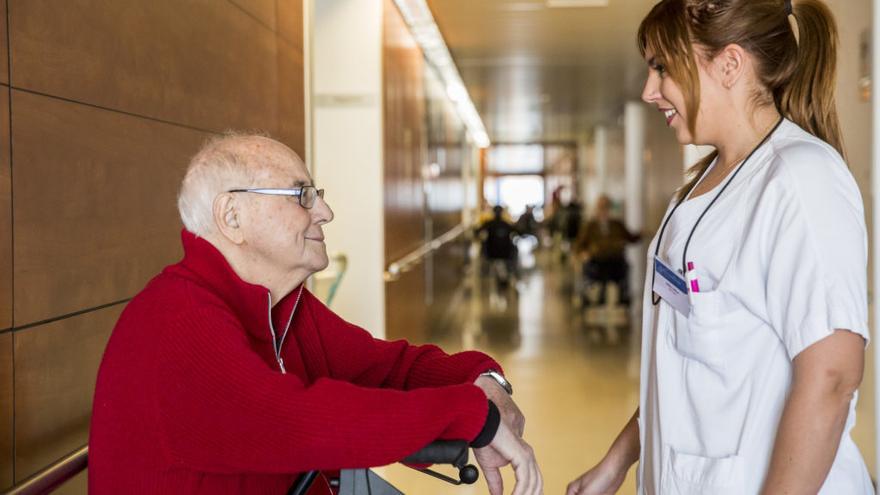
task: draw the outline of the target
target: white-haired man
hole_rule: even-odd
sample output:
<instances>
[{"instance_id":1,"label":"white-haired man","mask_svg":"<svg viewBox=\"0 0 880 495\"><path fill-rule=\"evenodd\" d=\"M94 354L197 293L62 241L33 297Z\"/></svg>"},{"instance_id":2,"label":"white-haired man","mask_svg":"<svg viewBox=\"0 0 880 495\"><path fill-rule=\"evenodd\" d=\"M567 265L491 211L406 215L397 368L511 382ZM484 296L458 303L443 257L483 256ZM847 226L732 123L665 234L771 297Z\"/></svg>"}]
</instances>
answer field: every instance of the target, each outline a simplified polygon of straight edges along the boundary
<instances>
[{"instance_id":1,"label":"white-haired man","mask_svg":"<svg viewBox=\"0 0 880 495\"><path fill-rule=\"evenodd\" d=\"M129 303L113 331L98 374L90 436L89 488L91 494L283 494L300 471L377 466L395 462L438 438L470 440L493 495L502 493L500 468L511 463L517 478L516 494L540 494L543 482L531 449L521 438L524 418L508 395L499 364L484 354L472 351L449 356L436 347L378 340L335 315L304 288L305 279L328 264L322 227L334 217L299 157L282 143L258 135L229 135L209 141L191 161L179 194L184 260L165 269Z\"/></svg>"}]
</instances>

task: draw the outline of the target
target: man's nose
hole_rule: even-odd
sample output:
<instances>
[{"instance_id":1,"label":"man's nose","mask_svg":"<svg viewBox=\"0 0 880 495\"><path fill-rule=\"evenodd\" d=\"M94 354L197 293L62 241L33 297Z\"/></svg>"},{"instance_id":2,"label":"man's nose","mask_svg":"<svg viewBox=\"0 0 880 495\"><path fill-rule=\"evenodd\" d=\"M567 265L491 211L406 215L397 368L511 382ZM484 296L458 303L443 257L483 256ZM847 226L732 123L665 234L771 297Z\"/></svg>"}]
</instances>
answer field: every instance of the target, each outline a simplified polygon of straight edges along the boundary
<instances>
[{"instance_id":1,"label":"man's nose","mask_svg":"<svg viewBox=\"0 0 880 495\"><path fill-rule=\"evenodd\" d=\"M316 224L321 225L331 222L334 217L334 213L323 197L319 197L312 208L311 211L313 219Z\"/></svg>"}]
</instances>

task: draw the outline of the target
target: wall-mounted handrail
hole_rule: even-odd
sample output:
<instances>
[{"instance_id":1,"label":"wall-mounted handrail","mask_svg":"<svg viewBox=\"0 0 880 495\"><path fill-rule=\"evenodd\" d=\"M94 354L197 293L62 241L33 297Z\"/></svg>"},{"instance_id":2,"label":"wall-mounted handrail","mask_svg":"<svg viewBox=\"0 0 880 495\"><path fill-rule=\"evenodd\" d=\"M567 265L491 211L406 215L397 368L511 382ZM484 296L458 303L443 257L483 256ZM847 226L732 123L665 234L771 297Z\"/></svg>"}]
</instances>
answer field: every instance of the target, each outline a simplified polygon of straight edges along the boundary
<instances>
[{"instance_id":1,"label":"wall-mounted handrail","mask_svg":"<svg viewBox=\"0 0 880 495\"><path fill-rule=\"evenodd\" d=\"M1 495L41 495L48 494L86 469L88 462L88 445L85 445L62 458L6 491Z\"/></svg>"},{"instance_id":2,"label":"wall-mounted handrail","mask_svg":"<svg viewBox=\"0 0 880 495\"><path fill-rule=\"evenodd\" d=\"M330 255L330 261L327 268L315 274L309 280L309 285L306 287L315 294L326 306L330 307L333 301L348 267L348 259L346 254L339 252Z\"/></svg>"},{"instance_id":3,"label":"wall-mounted handrail","mask_svg":"<svg viewBox=\"0 0 880 495\"><path fill-rule=\"evenodd\" d=\"M439 249L446 244L456 239L467 231L467 227L463 222L452 229L431 241L424 244L417 249L396 261L389 264L384 273L384 280L388 282L396 280L400 277L400 274L407 272L414 266L421 262L426 256Z\"/></svg>"}]
</instances>

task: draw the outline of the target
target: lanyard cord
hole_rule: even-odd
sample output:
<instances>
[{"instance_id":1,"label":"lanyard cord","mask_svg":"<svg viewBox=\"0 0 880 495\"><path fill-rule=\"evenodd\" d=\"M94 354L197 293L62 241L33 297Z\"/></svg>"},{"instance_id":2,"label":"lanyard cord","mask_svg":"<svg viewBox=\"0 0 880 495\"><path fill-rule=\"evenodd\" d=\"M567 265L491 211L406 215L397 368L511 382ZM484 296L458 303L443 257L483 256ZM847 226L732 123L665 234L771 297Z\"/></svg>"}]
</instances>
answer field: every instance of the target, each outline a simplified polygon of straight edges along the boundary
<instances>
[{"instance_id":1,"label":"lanyard cord","mask_svg":"<svg viewBox=\"0 0 880 495\"><path fill-rule=\"evenodd\" d=\"M729 179L727 179L721 189L707 206L698 218L690 232L686 241L682 255L682 272L686 272L686 259L689 246L696 230L698 226L708 212L721 196L750 159L770 138L784 121L783 116L761 141L746 157L737 167ZM670 219L681 204L686 200L693 190L703 180L702 175L699 180L695 183L675 206L662 225L655 248L654 256L658 257L663 235ZM652 304L656 306L659 304L661 298L652 292ZM656 268L652 273L652 291L655 280ZM704 174L708 173L708 168Z\"/></svg>"},{"instance_id":2,"label":"lanyard cord","mask_svg":"<svg viewBox=\"0 0 880 495\"><path fill-rule=\"evenodd\" d=\"M681 204L685 201L693 189L700 182L698 180L676 204L664 221L661 227L655 249L654 257L656 258L659 254L660 247L667 224ZM660 303L661 298L653 292L654 282L655 284L656 266L652 272L652 281L651 285L652 291L652 305L656 306Z\"/></svg>"}]
</instances>

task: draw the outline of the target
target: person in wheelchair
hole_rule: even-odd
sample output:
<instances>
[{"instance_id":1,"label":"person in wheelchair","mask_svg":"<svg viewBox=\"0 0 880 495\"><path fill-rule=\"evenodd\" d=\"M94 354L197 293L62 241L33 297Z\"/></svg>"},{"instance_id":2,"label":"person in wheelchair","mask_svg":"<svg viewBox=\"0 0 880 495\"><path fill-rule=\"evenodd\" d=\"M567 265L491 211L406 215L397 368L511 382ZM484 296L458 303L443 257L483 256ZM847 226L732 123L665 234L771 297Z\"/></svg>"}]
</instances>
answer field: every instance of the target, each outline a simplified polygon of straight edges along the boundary
<instances>
[{"instance_id":1,"label":"person in wheelchair","mask_svg":"<svg viewBox=\"0 0 880 495\"><path fill-rule=\"evenodd\" d=\"M638 241L641 236L628 230L622 221L610 217L611 201L608 196L603 195L597 200L595 216L583 225L574 244L573 250L582 262L582 274L585 282L582 297L584 306L590 305L589 290L595 283L600 285L598 305L606 304L607 283L614 283L618 286L621 304L628 306L630 302L629 281L629 266L625 257L625 249L627 245Z\"/></svg>"},{"instance_id":2,"label":"person in wheelchair","mask_svg":"<svg viewBox=\"0 0 880 495\"><path fill-rule=\"evenodd\" d=\"M505 219L505 210L500 204L493 207L493 218L479 226L478 233L482 238L482 251L485 258L489 263L490 268L495 261L503 262L508 276L506 282L511 278L516 278L518 253L514 239L519 233L514 225Z\"/></svg>"},{"instance_id":3,"label":"person in wheelchair","mask_svg":"<svg viewBox=\"0 0 880 495\"><path fill-rule=\"evenodd\" d=\"M183 260L164 269L125 307L107 344L97 377L89 442L89 494L284 494L301 472L379 466L399 461L438 438L469 441L492 494L502 494L500 468L512 465L520 493L541 494L542 482L533 451L522 438L525 419L510 396L512 389L495 359L475 351L448 355L436 346L382 341L333 313L305 288L306 279L329 264L322 229L334 216L300 158L285 145L263 136L231 134L212 139L192 158L180 188L178 206L182 221ZM331 493L328 486L315 483L309 493Z\"/></svg>"},{"instance_id":4,"label":"person in wheelchair","mask_svg":"<svg viewBox=\"0 0 880 495\"><path fill-rule=\"evenodd\" d=\"M514 227L520 236L531 236L537 239L539 231L540 225L535 216L535 206L531 205L527 205L525 210L517 220Z\"/></svg>"}]
</instances>

